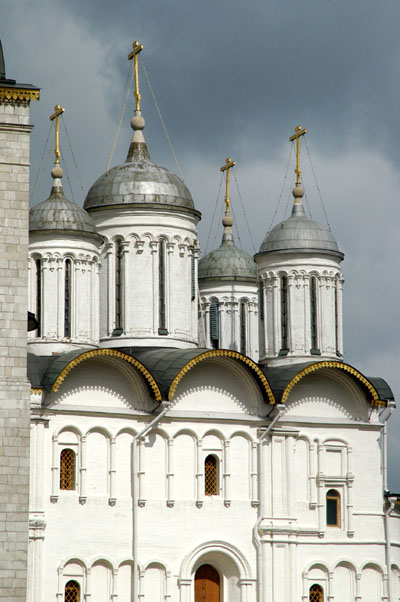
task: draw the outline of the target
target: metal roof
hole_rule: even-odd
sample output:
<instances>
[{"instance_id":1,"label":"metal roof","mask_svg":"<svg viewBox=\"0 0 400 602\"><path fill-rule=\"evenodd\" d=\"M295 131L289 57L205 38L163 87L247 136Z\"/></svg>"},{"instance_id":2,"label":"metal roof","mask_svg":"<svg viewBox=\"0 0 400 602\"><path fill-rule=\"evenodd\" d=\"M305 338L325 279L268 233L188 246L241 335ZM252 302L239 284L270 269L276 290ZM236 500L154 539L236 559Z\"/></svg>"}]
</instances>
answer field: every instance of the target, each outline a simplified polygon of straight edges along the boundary
<instances>
[{"instance_id":1,"label":"metal roof","mask_svg":"<svg viewBox=\"0 0 400 602\"><path fill-rule=\"evenodd\" d=\"M198 279L212 279L256 282L257 272L257 266L252 257L248 254L235 246L232 235L224 233L223 239L220 246L206 255L199 261L198 270Z\"/></svg>"}]
</instances>

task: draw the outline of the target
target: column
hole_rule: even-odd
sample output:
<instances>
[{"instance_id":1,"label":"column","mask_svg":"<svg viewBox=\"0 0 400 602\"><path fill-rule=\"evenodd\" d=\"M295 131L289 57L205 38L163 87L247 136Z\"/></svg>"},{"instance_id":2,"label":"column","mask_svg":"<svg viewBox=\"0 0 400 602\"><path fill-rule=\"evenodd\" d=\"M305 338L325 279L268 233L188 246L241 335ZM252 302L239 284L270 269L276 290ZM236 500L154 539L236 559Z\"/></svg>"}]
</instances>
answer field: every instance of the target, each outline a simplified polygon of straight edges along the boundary
<instances>
[{"instance_id":1,"label":"column","mask_svg":"<svg viewBox=\"0 0 400 602\"><path fill-rule=\"evenodd\" d=\"M272 309L273 317L273 355L277 355L280 351L281 331L281 319L279 291L279 279L276 275L272 279L272 301L273 311Z\"/></svg>"},{"instance_id":2,"label":"column","mask_svg":"<svg viewBox=\"0 0 400 602\"><path fill-rule=\"evenodd\" d=\"M91 596L91 568L88 568L86 571L86 587L84 595L85 601L86 602L90 602Z\"/></svg>"},{"instance_id":3,"label":"column","mask_svg":"<svg viewBox=\"0 0 400 602\"><path fill-rule=\"evenodd\" d=\"M204 469L202 453L202 441L198 439L197 444L197 450L196 448L197 455L196 462L197 466L196 475L196 503L197 507L202 507L204 499Z\"/></svg>"},{"instance_id":4,"label":"column","mask_svg":"<svg viewBox=\"0 0 400 602\"><path fill-rule=\"evenodd\" d=\"M58 498L59 488L59 464L58 441L58 436L53 434L52 441L52 485L51 502L57 502Z\"/></svg>"},{"instance_id":5,"label":"column","mask_svg":"<svg viewBox=\"0 0 400 602\"><path fill-rule=\"evenodd\" d=\"M180 579L178 580L178 584L180 591L180 595L179 602L191 602L191 590L192 580L190 579Z\"/></svg>"},{"instance_id":6,"label":"column","mask_svg":"<svg viewBox=\"0 0 400 602\"><path fill-rule=\"evenodd\" d=\"M309 465L310 469L309 478L309 506L312 510L317 506L316 475L316 445L313 443L309 443Z\"/></svg>"},{"instance_id":7,"label":"column","mask_svg":"<svg viewBox=\"0 0 400 602\"><path fill-rule=\"evenodd\" d=\"M80 475L80 479L78 487L79 487L79 501L81 504L85 504L87 499L86 478L87 473L86 452L86 436L82 436L80 443L80 469L79 467Z\"/></svg>"},{"instance_id":8,"label":"column","mask_svg":"<svg viewBox=\"0 0 400 602\"><path fill-rule=\"evenodd\" d=\"M230 441L224 441L224 463L223 461L224 468L224 472L223 476L224 482L224 505L228 508L231 504L230 479L231 474L230 471Z\"/></svg>"},{"instance_id":9,"label":"column","mask_svg":"<svg viewBox=\"0 0 400 602\"><path fill-rule=\"evenodd\" d=\"M344 280L341 278L340 274L336 281L336 288L337 310L337 326L336 324L337 332L337 351L343 356L343 311L342 307L343 285Z\"/></svg>"},{"instance_id":10,"label":"column","mask_svg":"<svg viewBox=\"0 0 400 602\"><path fill-rule=\"evenodd\" d=\"M254 507L259 505L258 479L257 463L258 457L258 442L252 442L251 447L251 505Z\"/></svg>"},{"instance_id":11,"label":"column","mask_svg":"<svg viewBox=\"0 0 400 602\"><path fill-rule=\"evenodd\" d=\"M116 438L112 437L110 441L110 471L109 469L110 481L109 504L113 506L116 502Z\"/></svg>"},{"instance_id":12,"label":"column","mask_svg":"<svg viewBox=\"0 0 400 602\"><path fill-rule=\"evenodd\" d=\"M135 472L135 468L137 468L138 488L138 506L143 507L145 504L145 440L142 436L137 442L138 452L138 467L132 467ZM135 442L132 443L135 445Z\"/></svg>"},{"instance_id":13,"label":"column","mask_svg":"<svg viewBox=\"0 0 400 602\"><path fill-rule=\"evenodd\" d=\"M174 439L168 439L167 455L168 453L167 460L167 507L173 507L175 502L174 497L174 446L173 448L174 443Z\"/></svg>"},{"instance_id":14,"label":"column","mask_svg":"<svg viewBox=\"0 0 400 602\"><path fill-rule=\"evenodd\" d=\"M295 517L295 502L296 498L295 485L295 441L295 437L290 435L286 437L286 471L287 493L286 497L287 501L287 512L289 517Z\"/></svg>"}]
</instances>

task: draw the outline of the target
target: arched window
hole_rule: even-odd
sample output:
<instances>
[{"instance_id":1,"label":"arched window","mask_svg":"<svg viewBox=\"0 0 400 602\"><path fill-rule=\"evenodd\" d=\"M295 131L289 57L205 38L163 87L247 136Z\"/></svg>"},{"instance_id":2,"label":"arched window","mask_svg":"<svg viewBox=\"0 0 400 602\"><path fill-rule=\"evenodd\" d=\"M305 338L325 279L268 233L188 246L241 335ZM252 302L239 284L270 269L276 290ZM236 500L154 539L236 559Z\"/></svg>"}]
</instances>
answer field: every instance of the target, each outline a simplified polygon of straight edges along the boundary
<instances>
[{"instance_id":1,"label":"arched window","mask_svg":"<svg viewBox=\"0 0 400 602\"><path fill-rule=\"evenodd\" d=\"M311 341L311 353L319 354L318 337L318 326L317 303L317 283L315 277L311 277L310 282L310 319Z\"/></svg>"},{"instance_id":2,"label":"arched window","mask_svg":"<svg viewBox=\"0 0 400 602\"><path fill-rule=\"evenodd\" d=\"M219 320L218 301L213 300L210 305L210 311L209 315L210 319L210 338L212 347L216 349L219 347Z\"/></svg>"},{"instance_id":3,"label":"arched window","mask_svg":"<svg viewBox=\"0 0 400 602\"><path fill-rule=\"evenodd\" d=\"M71 337L71 316L72 298L72 264L71 259L66 259L65 264L64 287L64 337Z\"/></svg>"},{"instance_id":4,"label":"arched window","mask_svg":"<svg viewBox=\"0 0 400 602\"><path fill-rule=\"evenodd\" d=\"M204 468L205 488L205 495L209 496L218 495L218 469L217 458L213 455L208 455L205 460Z\"/></svg>"},{"instance_id":5,"label":"arched window","mask_svg":"<svg viewBox=\"0 0 400 602\"><path fill-rule=\"evenodd\" d=\"M159 246L159 325L158 334L163 335L167 335L168 331L166 325L166 260L165 245L165 241L160 241Z\"/></svg>"},{"instance_id":6,"label":"arched window","mask_svg":"<svg viewBox=\"0 0 400 602\"><path fill-rule=\"evenodd\" d=\"M327 492L326 497L326 520L327 526L338 527L340 526L340 496L337 490L332 489Z\"/></svg>"},{"instance_id":7,"label":"arched window","mask_svg":"<svg viewBox=\"0 0 400 602\"><path fill-rule=\"evenodd\" d=\"M264 294L263 283L261 280L258 285L258 306L259 316L260 320L264 321Z\"/></svg>"},{"instance_id":8,"label":"arched window","mask_svg":"<svg viewBox=\"0 0 400 602\"><path fill-rule=\"evenodd\" d=\"M36 332L36 336L39 337L41 336L41 317L42 295L42 263L40 259L36 259L35 263L36 269L36 302L35 315L38 325Z\"/></svg>"},{"instance_id":9,"label":"arched window","mask_svg":"<svg viewBox=\"0 0 400 602\"><path fill-rule=\"evenodd\" d=\"M281 279L281 317L281 354L284 354L288 352L288 288L288 280L286 276L283 276Z\"/></svg>"},{"instance_id":10,"label":"arched window","mask_svg":"<svg viewBox=\"0 0 400 602\"><path fill-rule=\"evenodd\" d=\"M191 260L191 300L194 301L196 297L196 288L195 267L195 258L194 251L192 251Z\"/></svg>"},{"instance_id":11,"label":"arched window","mask_svg":"<svg viewBox=\"0 0 400 602\"><path fill-rule=\"evenodd\" d=\"M334 291L334 295L335 317L335 337L336 355L341 356L340 351L339 346L340 348L339 339L339 325L338 304L338 296L339 292L338 288L338 284L337 280L335 286Z\"/></svg>"},{"instance_id":12,"label":"arched window","mask_svg":"<svg viewBox=\"0 0 400 602\"><path fill-rule=\"evenodd\" d=\"M76 457L75 452L71 449L67 448L63 449L60 455L60 490L75 490L76 470Z\"/></svg>"},{"instance_id":13,"label":"arched window","mask_svg":"<svg viewBox=\"0 0 400 602\"><path fill-rule=\"evenodd\" d=\"M309 602L323 602L323 590L321 586L317 584L315 584L310 587L309 594Z\"/></svg>"},{"instance_id":14,"label":"arched window","mask_svg":"<svg viewBox=\"0 0 400 602\"><path fill-rule=\"evenodd\" d=\"M118 336L118 335L122 334L123 326L123 296L124 292L123 290L124 286L123 273L123 246L121 240L117 240L115 246L115 328L113 334Z\"/></svg>"},{"instance_id":15,"label":"arched window","mask_svg":"<svg viewBox=\"0 0 400 602\"><path fill-rule=\"evenodd\" d=\"M71 580L66 583L64 593L64 602L80 602L80 588L79 584L75 581Z\"/></svg>"},{"instance_id":16,"label":"arched window","mask_svg":"<svg viewBox=\"0 0 400 602\"><path fill-rule=\"evenodd\" d=\"M246 342L247 334L246 330L247 308L247 303L243 301L240 304L240 353L246 355Z\"/></svg>"}]
</instances>

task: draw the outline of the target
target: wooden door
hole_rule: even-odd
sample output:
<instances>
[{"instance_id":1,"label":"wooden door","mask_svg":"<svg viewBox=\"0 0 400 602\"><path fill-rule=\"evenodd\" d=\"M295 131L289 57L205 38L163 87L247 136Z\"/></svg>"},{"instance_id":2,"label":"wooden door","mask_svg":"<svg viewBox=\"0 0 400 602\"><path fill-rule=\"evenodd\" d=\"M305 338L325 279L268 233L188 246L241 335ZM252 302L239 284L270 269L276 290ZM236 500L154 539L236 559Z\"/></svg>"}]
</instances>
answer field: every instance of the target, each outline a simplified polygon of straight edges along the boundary
<instances>
[{"instance_id":1,"label":"wooden door","mask_svg":"<svg viewBox=\"0 0 400 602\"><path fill-rule=\"evenodd\" d=\"M219 573L211 565L205 564L198 569L195 576L195 602L221 602L220 595L220 580Z\"/></svg>"}]
</instances>

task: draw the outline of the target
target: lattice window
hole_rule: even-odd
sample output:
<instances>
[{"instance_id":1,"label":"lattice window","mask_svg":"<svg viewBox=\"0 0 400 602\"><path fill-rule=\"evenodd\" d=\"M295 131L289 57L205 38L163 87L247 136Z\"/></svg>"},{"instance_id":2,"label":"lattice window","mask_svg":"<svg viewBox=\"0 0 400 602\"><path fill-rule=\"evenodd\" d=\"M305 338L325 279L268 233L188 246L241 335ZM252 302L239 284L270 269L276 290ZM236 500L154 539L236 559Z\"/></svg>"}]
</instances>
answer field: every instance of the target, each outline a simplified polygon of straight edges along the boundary
<instances>
[{"instance_id":1,"label":"lattice window","mask_svg":"<svg viewBox=\"0 0 400 602\"><path fill-rule=\"evenodd\" d=\"M60 489L65 490L74 490L75 488L76 459L75 452L71 449L63 449L60 455Z\"/></svg>"},{"instance_id":2,"label":"lattice window","mask_svg":"<svg viewBox=\"0 0 400 602\"><path fill-rule=\"evenodd\" d=\"M281 278L281 342L281 351L288 351L288 280L286 276Z\"/></svg>"},{"instance_id":3,"label":"lattice window","mask_svg":"<svg viewBox=\"0 0 400 602\"><path fill-rule=\"evenodd\" d=\"M241 302L240 305L240 353L245 354L246 354L246 337L247 339L246 327L247 311L246 302Z\"/></svg>"},{"instance_id":4,"label":"lattice window","mask_svg":"<svg viewBox=\"0 0 400 602\"><path fill-rule=\"evenodd\" d=\"M72 296L72 269L71 260L67 259L65 262L65 271L64 294L64 337L71 337L71 318Z\"/></svg>"},{"instance_id":5,"label":"lattice window","mask_svg":"<svg viewBox=\"0 0 400 602\"><path fill-rule=\"evenodd\" d=\"M219 315L218 302L214 300L210 304L210 335L211 343L213 348L219 348Z\"/></svg>"},{"instance_id":6,"label":"lattice window","mask_svg":"<svg viewBox=\"0 0 400 602\"><path fill-rule=\"evenodd\" d=\"M80 588L79 584L75 581L70 580L65 586L64 601L65 602L80 602Z\"/></svg>"},{"instance_id":7,"label":"lattice window","mask_svg":"<svg viewBox=\"0 0 400 602\"><path fill-rule=\"evenodd\" d=\"M123 267L123 261L124 257L123 252L123 246L121 240L117 240L115 244L115 329L119 330L123 328L123 296L124 292Z\"/></svg>"},{"instance_id":8,"label":"lattice window","mask_svg":"<svg viewBox=\"0 0 400 602\"><path fill-rule=\"evenodd\" d=\"M312 277L310 280L310 316L311 338L311 351L318 351L318 326L317 303L317 285L316 278Z\"/></svg>"},{"instance_id":9,"label":"lattice window","mask_svg":"<svg viewBox=\"0 0 400 602\"><path fill-rule=\"evenodd\" d=\"M327 492L326 499L326 521L328 526L339 527L340 525L340 497L339 493L335 490L332 489Z\"/></svg>"},{"instance_id":10,"label":"lattice window","mask_svg":"<svg viewBox=\"0 0 400 602\"><path fill-rule=\"evenodd\" d=\"M323 590L321 586L317 584L315 584L310 587L309 594L309 602L323 602Z\"/></svg>"},{"instance_id":11,"label":"lattice window","mask_svg":"<svg viewBox=\"0 0 400 602\"><path fill-rule=\"evenodd\" d=\"M217 460L215 456L209 455L205 460L205 468L204 472L205 476L205 495L211 496L214 495L218 495L218 477Z\"/></svg>"}]
</instances>

